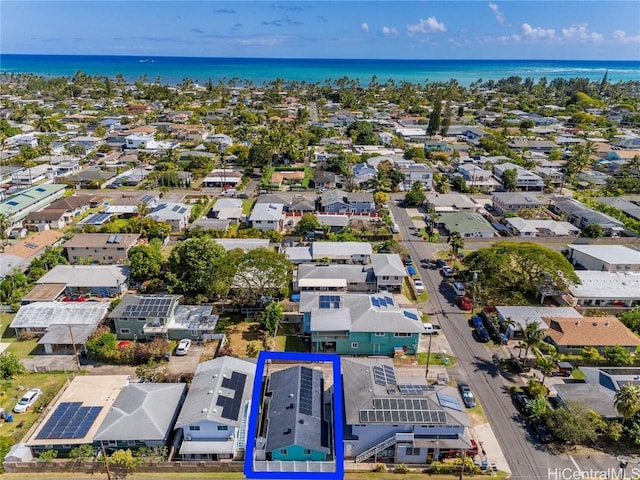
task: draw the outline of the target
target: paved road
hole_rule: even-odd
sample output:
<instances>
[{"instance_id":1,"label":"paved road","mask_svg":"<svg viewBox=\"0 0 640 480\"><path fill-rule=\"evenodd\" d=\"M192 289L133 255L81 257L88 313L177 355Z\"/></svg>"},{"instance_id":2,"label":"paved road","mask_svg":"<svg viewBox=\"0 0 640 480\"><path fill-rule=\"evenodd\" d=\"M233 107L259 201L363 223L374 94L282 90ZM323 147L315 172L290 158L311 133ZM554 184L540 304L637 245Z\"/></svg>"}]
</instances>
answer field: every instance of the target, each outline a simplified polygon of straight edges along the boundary
<instances>
[{"instance_id":1,"label":"paved road","mask_svg":"<svg viewBox=\"0 0 640 480\"><path fill-rule=\"evenodd\" d=\"M401 242L408 250L419 270L430 298L421 308L443 329L458 364L451 370L454 378L467 381L478 398L490 423L506 459L512 471L512 479L540 480L550 478L561 478L550 473L559 469L600 471L617 466L616 459L605 455L574 458L567 455L553 453L549 448L536 442L531 436L511 401L507 388L514 384L522 384L522 380L517 376L510 378L493 366L491 355L501 352L500 347L489 347L474 340L466 317L456 306L453 292L437 270L424 268L419 260L432 257L437 251L445 246L426 243L413 235L412 222L404 209L391 205L391 211L400 228Z\"/></svg>"}]
</instances>

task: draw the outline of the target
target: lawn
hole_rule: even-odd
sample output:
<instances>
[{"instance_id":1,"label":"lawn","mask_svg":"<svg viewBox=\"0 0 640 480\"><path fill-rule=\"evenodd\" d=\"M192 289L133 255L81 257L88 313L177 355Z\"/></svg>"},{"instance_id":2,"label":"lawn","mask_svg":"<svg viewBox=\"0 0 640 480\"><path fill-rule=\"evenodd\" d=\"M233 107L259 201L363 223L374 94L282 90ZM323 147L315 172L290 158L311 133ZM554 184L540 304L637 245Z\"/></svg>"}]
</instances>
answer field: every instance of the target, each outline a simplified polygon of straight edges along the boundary
<instances>
[{"instance_id":1,"label":"lawn","mask_svg":"<svg viewBox=\"0 0 640 480\"><path fill-rule=\"evenodd\" d=\"M445 365L445 359L442 353L437 352L430 354L430 365ZM426 365L427 361L427 352L417 353L418 365ZM448 362L445 366L450 367L455 366L457 360L452 355L447 355Z\"/></svg>"},{"instance_id":2,"label":"lawn","mask_svg":"<svg viewBox=\"0 0 640 480\"><path fill-rule=\"evenodd\" d=\"M22 359L31 358L44 352L42 345L37 345L37 339L21 340L16 337L14 330L9 328L9 326L16 314L1 313L0 316L0 337L3 343L8 343L9 345L5 351L12 353Z\"/></svg>"},{"instance_id":3,"label":"lawn","mask_svg":"<svg viewBox=\"0 0 640 480\"><path fill-rule=\"evenodd\" d=\"M260 349L262 349L262 340L264 333L259 323L252 321L243 321L242 317L234 316L229 319L230 322L224 330L234 354L241 356L247 356L246 349L249 342L256 341L258 344Z\"/></svg>"},{"instance_id":4,"label":"lawn","mask_svg":"<svg viewBox=\"0 0 640 480\"><path fill-rule=\"evenodd\" d=\"M402 291L403 295L407 297L411 302L416 302L417 300L416 296L414 295L413 290L410 285L409 283L410 281L408 277L405 277L403 280Z\"/></svg>"},{"instance_id":5,"label":"lawn","mask_svg":"<svg viewBox=\"0 0 640 480\"><path fill-rule=\"evenodd\" d=\"M33 409L26 413L22 414L14 414L14 422L10 423L4 422L0 424L0 436L10 436L14 442L19 442L40 415L40 407L46 406L54 397L58 393L65 382L72 375L62 372L48 373L27 373L16 376L14 379L2 382L0 392L0 406L8 411L12 409L24 392L31 388L40 388L43 393Z\"/></svg>"},{"instance_id":6,"label":"lawn","mask_svg":"<svg viewBox=\"0 0 640 480\"><path fill-rule=\"evenodd\" d=\"M249 215L254 204L255 204L256 200L255 198L249 198L251 199L246 199L242 201L242 213L245 215Z\"/></svg>"},{"instance_id":7,"label":"lawn","mask_svg":"<svg viewBox=\"0 0 640 480\"><path fill-rule=\"evenodd\" d=\"M309 348L305 343L303 339L298 336L298 332L294 324L281 324L275 340L275 347L277 351L300 352L308 352Z\"/></svg>"}]
</instances>

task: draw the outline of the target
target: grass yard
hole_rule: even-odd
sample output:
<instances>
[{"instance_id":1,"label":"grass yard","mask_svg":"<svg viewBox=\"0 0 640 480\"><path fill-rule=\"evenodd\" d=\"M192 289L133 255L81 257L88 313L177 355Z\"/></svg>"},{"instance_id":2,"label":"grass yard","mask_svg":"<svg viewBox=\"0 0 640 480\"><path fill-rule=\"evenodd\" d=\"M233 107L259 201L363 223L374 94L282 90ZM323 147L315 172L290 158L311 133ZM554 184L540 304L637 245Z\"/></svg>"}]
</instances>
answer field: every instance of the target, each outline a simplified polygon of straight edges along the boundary
<instances>
[{"instance_id":1,"label":"grass yard","mask_svg":"<svg viewBox=\"0 0 640 480\"><path fill-rule=\"evenodd\" d=\"M404 296L412 302L416 302L417 300L416 295L415 297L414 292L410 285L410 280L407 276L403 280L402 288L402 292Z\"/></svg>"},{"instance_id":2,"label":"grass yard","mask_svg":"<svg viewBox=\"0 0 640 480\"><path fill-rule=\"evenodd\" d=\"M32 358L44 352L44 348L40 345L37 344L37 339L21 340L15 336L14 330L9 328L9 326L16 314L1 313L0 316L0 337L3 343L9 344L5 351L15 354L18 358L23 359Z\"/></svg>"},{"instance_id":3,"label":"grass yard","mask_svg":"<svg viewBox=\"0 0 640 480\"><path fill-rule=\"evenodd\" d=\"M255 198L249 198L251 199L246 199L242 201L242 213L246 215L249 215L254 204L255 204L256 200Z\"/></svg>"},{"instance_id":4,"label":"grass yard","mask_svg":"<svg viewBox=\"0 0 640 480\"><path fill-rule=\"evenodd\" d=\"M257 341L259 345L260 349L262 349L262 340L264 333L259 323L252 321L243 321L240 316L239 319L235 316L230 319L231 321L224 330L224 332L227 336L230 345L235 355L243 356L247 356L246 348L250 341Z\"/></svg>"},{"instance_id":5,"label":"grass yard","mask_svg":"<svg viewBox=\"0 0 640 480\"><path fill-rule=\"evenodd\" d=\"M295 326L291 324L281 324L275 340L275 347L277 351L298 352L308 352L309 348L302 339L298 337L298 332Z\"/></svg>"},{"instance_id":6,"label":"grass yard","mask_svg":"<svg viewBox=\"0 0 640 480\"><path fill-rule=\"evenodd\" d=\"M436 353L431 353L429 365L445 365L444 356L440 352ZM425 352L416 354L419 365L426 365L427 361L427 353ZM456 362L456 358L450 355L447 355L448 363L446 366L449 367L455 366Z\"/></svg>"},{"instance_id":7,"label":"grass yard","mask_svg":"<svg viewBox=\"0 0 640 480\"><path fill-rule=\"evenodd\" d=\"M16 376L14 379L2 382L0 389L0 406L8 411L11 411L24 392L31 388L40 388L43 393L33 409L23 414L14 414L14 421L11 423L4 422L0 424L0 436L10 436L14 442L19 442L40 415L39 408L47 405L60 390L67 379L72 377L69 373L59 372L50 372L48 373L27 373Z\"/></svg>"}]
</instances>

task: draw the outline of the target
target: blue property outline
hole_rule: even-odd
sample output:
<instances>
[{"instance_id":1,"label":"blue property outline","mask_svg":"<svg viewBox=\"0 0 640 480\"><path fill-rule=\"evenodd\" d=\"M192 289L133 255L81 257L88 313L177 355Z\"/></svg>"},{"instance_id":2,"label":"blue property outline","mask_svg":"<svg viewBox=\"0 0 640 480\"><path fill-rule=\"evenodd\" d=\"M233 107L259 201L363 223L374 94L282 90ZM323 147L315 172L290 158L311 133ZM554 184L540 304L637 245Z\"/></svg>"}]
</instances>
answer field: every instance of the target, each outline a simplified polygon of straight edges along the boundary
<instances>
[{"instance_id":1,"label":"blue property outline","mask_svg":"<svg viewBox=\"0 0 640 480\"><path fill-rule=\"evenodd\" d=\"M268 352L262 351L259 355L254 380L251 406L245 451L244 474L247 479L293 479L342 480L344 476L343 418L342 387L340 364L340 357L334 354L287 352ZM333 405L334 413L333 420L335 471L331 472L272 472L254 471L253 466L259 409L262 399L262 381L266 360L280 360L304 362L317 362L332 363L333 371Z\"/></svg>"}]
</instances>

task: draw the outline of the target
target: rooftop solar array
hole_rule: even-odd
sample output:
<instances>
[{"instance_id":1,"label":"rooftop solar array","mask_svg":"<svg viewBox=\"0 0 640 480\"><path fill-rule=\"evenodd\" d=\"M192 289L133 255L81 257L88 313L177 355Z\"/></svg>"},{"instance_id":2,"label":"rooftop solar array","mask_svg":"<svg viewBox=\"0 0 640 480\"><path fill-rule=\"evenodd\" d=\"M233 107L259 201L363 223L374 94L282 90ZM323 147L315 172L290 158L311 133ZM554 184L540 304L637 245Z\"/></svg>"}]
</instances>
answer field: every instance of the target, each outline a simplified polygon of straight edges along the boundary
<instances>
[{"instance_id":1,"label":"rooftop solar array","mask_svg":"<svg viewBox=\"0 0 640 480\"><path fill-rule=\"evenodd\" d=\"M446 424L446 413L442 411L424 410L360 410L359 415L360 423L390 423L394 424L405 423L434 424Z\"/></svg>"},{"instance_id":2,"label":"rooftop solar array","mask_svg":"<svg viewBox=\"0 0 640 480\"><path fill-rule=\"evenodd\" d=\"M310 368L300 368L300 388L299 409L299 413L308 415L312 415L313 395L313 372Z\"/></svg>"},{"instance_id":3,"label":"rooftop solar array","mask_svg":"<svg viewBox=\"0 0 640 480\"><path fill-rule=\"evenodd\" d=\"M103 407L83 407L81 402L61 402L53 413L45 425L40 431L35 439L77 439L85 437L95 421Z\"/></svg>"},{"instance_id":4,"label":"rooftop solar array","mask_svg":"<svg viewBox=\"0 0 640 480\"><path fill-rule=\"evenodd\" d=\"M439 402L442 407L450 408L457 411L462 411L462 408L457 398L452 396L441 393L437 393L437 397Z\"/></svg>"},{"instance_id":5,"label":"rooftop solar array","mask_svg":"<svg viewBox=\"0 0 640 480\"><path fill-rule=\"evenodd\" d=\"M393 367L384 365L382 366L374 366L372 367L374 378L375 383L384 387L394 385L396 385L396 380L395 373Z\"/></svg>"},{"instance_id":6,"label":"rooftop solar array","mask_svg":"<svg viewBox=\"0 0 640 480\"><path fill-rule=\"evenodd\" d=\"M418 321L419 319L419 317L415 314L409 311L404 310L403 312L404 316L412 320L414 320Z\"/></svg>"},{"instance_id":7,"label":"rooftop solar array","mask_svg":"<svg viewBox=\"0 0 640 480\"><path fill-rule=\"evenodd\" d=\"M234 421L238 420L246 379L246 374L237 372L233 372L229 378L224 378L222 381L222 387L234 391L233 397L228 397L223 395L219 395L215 404L223 408L221 415L221 417Z\"/></svg>"},{"instance_id":8,"label":"rooftop solar array","mask_svg":"<svg viewBox=\"0 0 640 480\"><path fill-rule=\"evenodd\" d=\"M384 307L393 306L394 302L392 297L384 296L386 297L371 297L371 302L372 306L379 307Z\"/></svg>"},{"instance_id":9,"label":"rooftop solar array","mask_svg":"<svg viewBox=\"0 0 640 480\"><path fill-rule=\"evenodd\" d=\"M319 309L340 309L340 295L319 295Z\"/></svg>"},{"instance_id":10,"label":"rooftop solar array","mask_svg":"<svg viewBox=\"0 0 640 480\"><path fill-rule=\"evenodd\" d=\"M141 297L137 303L126 306L123 312L124 316L135 317L144 317L163 316L167 314L172 302L173 298L157 297Z\"/></svg>"},{"instance_id":11,"label":"rooftop solar array","mask_svg":"<svg viewBox=\"0 0 640 480\"><path fill-rule=\"evenodd\" d=\"M97 213L93 215L92 215L80 223L83 223L81 224L97 225L101 225L103 224L110 219L112 215L108 213Z\"/></svg>"},{"instance_id":12,"label":"rooftop solar array","mask_svg":"<svg viewBox=\"0 0 640 480\"><path fill-rule=\"evenodd\" d=\"M176 205L172 207L172 211L181 214L183 214L187 212L187 208L183 207L180 205Z\"/></svg>"},{"instance_id":13,"label":"rooftop solar array","mask_svg":"<svg viewBox=\"0 0 640 480\"><path fill-rule=\"evenodd\" d=\"M413 384L404 384L400 385L397 385L399 392L403 395L423 395L425 391L433 390L433 388L427 385Z\"/></svg>"},{"instance_id":14,"label":"rooftop solar array","mask_svg":"<svg viewBox=\"0 0 640 480\"><path fill-rule=\"evenodd\" d=\"M114 234L109 236L106 243L111 244L116 244L120 243L122 239L122 235L118 234Z\"/></svg>"}]
</instances>

